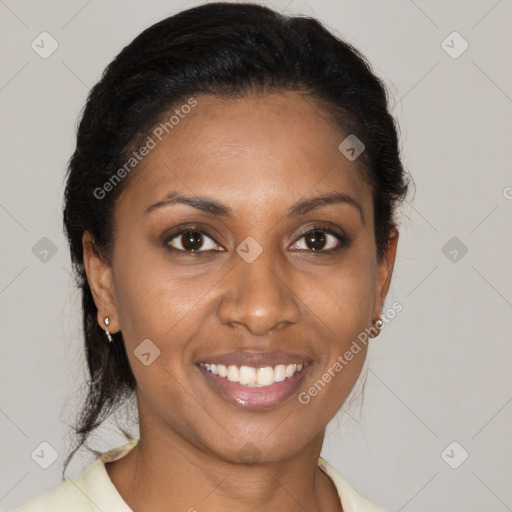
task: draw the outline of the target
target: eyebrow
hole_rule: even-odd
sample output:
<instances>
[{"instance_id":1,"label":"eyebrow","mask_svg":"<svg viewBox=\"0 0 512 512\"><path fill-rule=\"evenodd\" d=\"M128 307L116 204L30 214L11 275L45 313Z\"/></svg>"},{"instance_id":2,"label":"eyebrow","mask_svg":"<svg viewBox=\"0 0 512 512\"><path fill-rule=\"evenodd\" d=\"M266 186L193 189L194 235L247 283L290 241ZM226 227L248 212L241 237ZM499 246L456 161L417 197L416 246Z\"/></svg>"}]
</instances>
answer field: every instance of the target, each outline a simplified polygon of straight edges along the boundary
<instances>
[{"instance_id":1,"label":"eyebrow","mask_svg":"<svg viewBox=\"0 0 512 512\"><path fill-rule=\"evenodd\" d=\"M300 201L290 208L288 213L288 217L302 215L320 207L333 204L347 204L352 206L357 209L364 225L364 215L363 210L360 204L350 196L346 194L338 192L334 192L329 194L307 199Z\"/></svg>"},{"instance_id":2,"label":"eyebrow","mask_svg":"<svg viewBox=\"0 0 512 512\"><path fill-rule=\"evenodd\" d=\"M146 214L151 212L157 209L175 204L186 204L203 212L209 214L222 217L233 217L233 210L228 206L217 201L204 196L185 196L181 195L177 192L170 192L156 203L148 207L145 211ZM286 215L288 217L294 217L308 213L321 207L333 204L347 204L352 206L357 209L364 225L364 214L361 205L349 195L338 192L334 192L329 194L302 200L298 202L289 209Z\"/></svg>"}]
</instances>

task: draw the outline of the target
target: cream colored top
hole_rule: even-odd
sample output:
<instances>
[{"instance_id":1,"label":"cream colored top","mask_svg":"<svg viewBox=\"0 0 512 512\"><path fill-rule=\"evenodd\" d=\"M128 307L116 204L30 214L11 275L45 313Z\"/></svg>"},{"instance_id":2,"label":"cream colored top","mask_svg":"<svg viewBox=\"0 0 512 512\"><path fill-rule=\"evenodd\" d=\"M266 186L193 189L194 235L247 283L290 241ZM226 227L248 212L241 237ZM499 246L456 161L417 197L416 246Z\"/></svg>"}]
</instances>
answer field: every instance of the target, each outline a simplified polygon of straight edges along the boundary
<instances>
[{"instance_id":1,"label":"cream colored top","mask_svg":"<svg viewBox=\"0 0 512 512\"><path fill-rule=\"evenodd\" d=\"M133 512L123 499L110 479L105 467L106 462L118 460L128 453L137 444L138 438L121 446L112 449L104 453L94 462L78 477L64 481L54 489L42 495L35 498L16 509L12 512L119 512ZM360 496L356 492L323 458L319 458L318 465L332 480L338 491L344 512L385 512Z\"/></svg>"}]
</instances>

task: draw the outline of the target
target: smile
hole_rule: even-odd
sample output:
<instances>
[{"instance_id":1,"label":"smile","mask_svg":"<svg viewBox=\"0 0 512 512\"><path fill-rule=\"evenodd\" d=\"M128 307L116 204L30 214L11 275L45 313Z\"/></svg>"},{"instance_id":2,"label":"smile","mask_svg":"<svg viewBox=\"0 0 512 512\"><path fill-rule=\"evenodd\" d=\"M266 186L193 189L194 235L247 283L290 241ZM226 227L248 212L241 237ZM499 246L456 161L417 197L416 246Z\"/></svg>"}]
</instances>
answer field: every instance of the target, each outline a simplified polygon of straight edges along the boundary
<instances>
[{"instance_id":1,"label":"smile","mask_svg":"<svg viewBox=\"0 0 512 512\"><path fill-rule=\"evenodd\" d=\"M222 399L238 407L246 409L259 410L277 407L297 393L300 385L306 373L310 370L312 365L308 362L284 364L277 364L273 366L264 366L261 361L258 367L232 364L222 364L218 361L214 363L201 362L197 366L203 375L207 384L214 393ZM252 362L248 364L258 364Z\"/></svg>"},{"instance_id":2,"label":"smile","mask_svg":"<svg viewBox=\"0 0 512 512\"><path fill-rule=\"evenodd\" d=\"M204 368L210 373L246 387L267 387L279 382L282 382L293 377L297 373L303 369L304 364L281 364L274 366L268 366L257 368L246 366L228 365L205 363L199 365Z\"/></svg>"}]
</instances>

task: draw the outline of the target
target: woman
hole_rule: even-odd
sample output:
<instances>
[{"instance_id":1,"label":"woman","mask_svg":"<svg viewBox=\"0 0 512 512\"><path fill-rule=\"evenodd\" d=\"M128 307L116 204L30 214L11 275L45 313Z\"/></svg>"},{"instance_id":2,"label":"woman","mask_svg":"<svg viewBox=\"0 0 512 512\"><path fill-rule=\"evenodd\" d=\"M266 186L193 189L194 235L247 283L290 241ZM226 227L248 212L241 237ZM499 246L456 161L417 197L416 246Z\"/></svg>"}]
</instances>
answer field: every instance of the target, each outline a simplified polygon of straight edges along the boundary
<instances>
[{"instance_id":1,"label":"woman","mask_svg":"<svg viewBox=\"0 0 512 512\"><path fill-rule=\"evenodd\" d=\"M212 3L182 12L146 29L114 59L91 92L79 126L76 149L69 165L65 196L64 223L83 298L85 346L90 376L88 399L77 426L78 443L68 460L108 414L135 393L141 436L100 456L83 474L22 506L19 511L67 510L80 511L239 510L380 511L362 497L320 455L326 426L343 404L361 374L369 340L380 332L384 302L391 280L398 239L395 213L407 190L407 176L400 161L396 126L388 110L384 86L358 51L331 34L314 19L284 16L257 4Z\"/></svg>"}]
</instances>

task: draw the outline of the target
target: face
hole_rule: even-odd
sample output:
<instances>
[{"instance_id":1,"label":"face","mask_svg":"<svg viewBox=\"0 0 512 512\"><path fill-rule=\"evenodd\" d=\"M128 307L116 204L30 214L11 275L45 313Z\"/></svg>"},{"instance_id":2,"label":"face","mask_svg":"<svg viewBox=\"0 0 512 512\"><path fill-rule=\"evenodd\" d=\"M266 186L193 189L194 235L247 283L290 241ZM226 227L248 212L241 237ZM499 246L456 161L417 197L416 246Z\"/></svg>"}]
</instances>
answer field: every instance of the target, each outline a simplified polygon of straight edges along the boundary
<instances>
[{"instance_id":1,"label":"face","mask_svg":"<svg viewBox=\"0 0 512 512\"><path fill-rule=\"evenodd\" d=\"M98 323L104 328L103 317L110 316L110 332L122 331L130 364L136 379L141 431L183 440L204 453L235 461L247 456L272 462L292 455L322 438L326 425L342 405L361 372L367 347L363 342L350 360L344 356L358 336L380 316L392 273L398 234L393 232L388 250L380 262L376 260L371 192L358 160L349 161L337 148L347 135L327 118L314 100L293 91L228 100L209 96L196 96L197 105L142 159L114 208L115 237L112 258L108 264L92 251L89 233L84 234L84 255L88 277L98 309Z\"/></svg>"}]
</instances>

